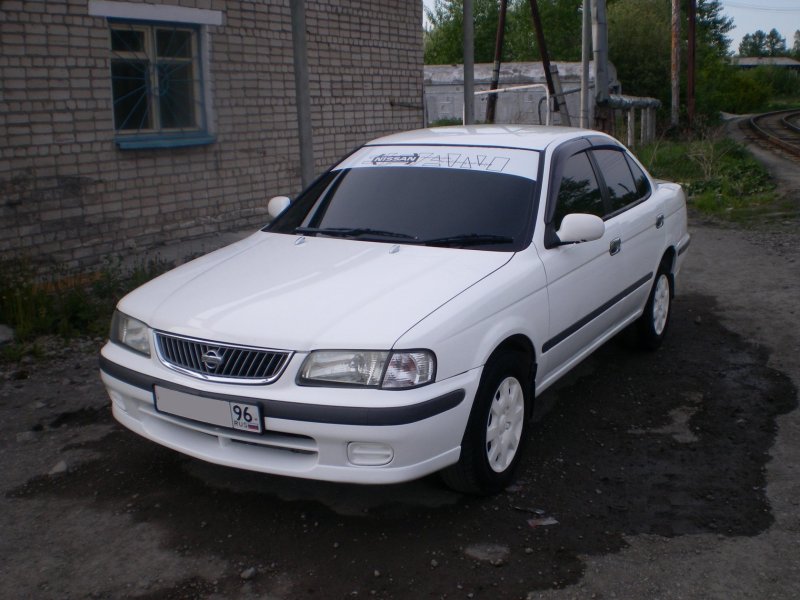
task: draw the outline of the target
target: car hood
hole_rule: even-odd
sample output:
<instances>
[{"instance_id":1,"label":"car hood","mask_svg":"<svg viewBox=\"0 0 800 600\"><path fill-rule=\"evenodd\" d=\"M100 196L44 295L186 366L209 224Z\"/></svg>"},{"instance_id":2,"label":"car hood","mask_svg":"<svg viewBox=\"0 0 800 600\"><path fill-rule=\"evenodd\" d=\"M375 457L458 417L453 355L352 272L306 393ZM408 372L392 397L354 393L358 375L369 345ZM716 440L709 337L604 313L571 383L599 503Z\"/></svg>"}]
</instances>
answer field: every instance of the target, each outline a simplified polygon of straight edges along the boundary
<instances>
[{"instance_id":1,"label":"car hood","mask_svg":"<svg viewBox=\"0 0 800 600\"><path fill-rule=\"evenodd\" d=\"M119 303L120 310L162 331L222 342L300 351L322 348L388 349L410 328L452 298L509 261L511 253L427 247L329 238L306 237L259 232L240 242L175 269L132 292Z\"/></svg>"}]
</instances>

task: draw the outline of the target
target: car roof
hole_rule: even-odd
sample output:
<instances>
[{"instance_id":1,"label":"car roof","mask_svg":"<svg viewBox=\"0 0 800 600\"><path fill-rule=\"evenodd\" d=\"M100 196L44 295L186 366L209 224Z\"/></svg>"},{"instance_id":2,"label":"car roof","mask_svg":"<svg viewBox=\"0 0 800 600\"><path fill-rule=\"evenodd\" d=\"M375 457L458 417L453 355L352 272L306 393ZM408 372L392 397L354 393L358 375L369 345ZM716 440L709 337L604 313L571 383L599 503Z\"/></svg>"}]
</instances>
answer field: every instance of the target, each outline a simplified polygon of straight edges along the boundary
<instances>
[{"instance_id":1,"label":"car roof","mask_svg":"<svg viewBox=\"0 0 800 600\"><path fill-rule=\"evenodd\" d=\"M389 135L370 141L366 146L393 145L436 145L459 146L476 146L514 148L533 150L543 150L553 143L561 143L568 140L585 137L589 135L608 137L600 132L577 128L569 127L530 125L471 125L463 126L437 127L408 131ZM610 142L614 139L609 137Z\"/></svg>"}]
</instances>

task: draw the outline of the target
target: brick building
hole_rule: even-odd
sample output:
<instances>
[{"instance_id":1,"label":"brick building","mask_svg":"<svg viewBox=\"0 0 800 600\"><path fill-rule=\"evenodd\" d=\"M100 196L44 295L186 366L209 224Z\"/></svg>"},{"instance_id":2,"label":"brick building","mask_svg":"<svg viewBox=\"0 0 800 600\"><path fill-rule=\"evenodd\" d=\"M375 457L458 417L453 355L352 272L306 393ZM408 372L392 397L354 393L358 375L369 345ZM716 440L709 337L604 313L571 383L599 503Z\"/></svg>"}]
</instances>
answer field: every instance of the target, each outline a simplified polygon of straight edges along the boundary
<instances>
[{"instance_id":1,"label":"brick building","mask_svg":"<svg viewBox=\"0 0 800 600\"><path fill-rule=\"evenodd\" d=\"M296 193L301 187L289 0L160 0L113 2L94 0L2 0L0 14L0 261L20 258L57 263L70 270L96 267L105 257L135 253L168 240L188 239L219 231L258 226L266 220L266 202L272 195ZM422 2L405 0L305 0L315 165L317 173L359 144L380 134L422 126Z\"/></svg>"}]
</instances>

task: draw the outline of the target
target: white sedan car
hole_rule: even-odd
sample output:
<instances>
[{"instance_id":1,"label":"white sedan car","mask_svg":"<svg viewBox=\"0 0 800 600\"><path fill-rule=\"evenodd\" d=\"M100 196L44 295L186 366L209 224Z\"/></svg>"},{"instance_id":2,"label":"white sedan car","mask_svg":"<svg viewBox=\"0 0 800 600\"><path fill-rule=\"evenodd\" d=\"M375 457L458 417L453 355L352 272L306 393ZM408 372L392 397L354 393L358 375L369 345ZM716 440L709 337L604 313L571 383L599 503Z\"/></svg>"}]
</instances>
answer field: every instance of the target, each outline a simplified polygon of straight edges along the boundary
<instances>
[{"instance_id":1,"label":"white sedan car","mask_svg":"<svg viewBox=\"0 0 800 600\"><path fill-rule=\"evenodd\" d=\"M269 202L274 219L268 226L237 243L190 262L142 286L120 301L101 359L101 372L117 420L134 432L177 451L218 464L279 475L368 484L402 482L441 470L448 485L467 492L490 493L509 485L520 458L536 397L616 333L631 326L644 347L657 348L667 331L675 282L689 243L684 193L678 185L653 181L639 162L613 138L588 130L526 126L477 126L420 130L382 137L361 147L324 174L292 202L280 196Z\"/></svg>"}]
</instances>

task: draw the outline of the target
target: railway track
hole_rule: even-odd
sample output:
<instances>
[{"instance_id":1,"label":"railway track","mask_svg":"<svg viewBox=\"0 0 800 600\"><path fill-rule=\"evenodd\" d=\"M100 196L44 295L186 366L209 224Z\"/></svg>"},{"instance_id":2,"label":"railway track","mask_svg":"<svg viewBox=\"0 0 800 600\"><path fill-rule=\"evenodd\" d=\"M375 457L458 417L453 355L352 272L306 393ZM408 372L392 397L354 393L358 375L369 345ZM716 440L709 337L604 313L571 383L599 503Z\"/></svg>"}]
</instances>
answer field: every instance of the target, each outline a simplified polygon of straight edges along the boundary
<instances>
[{"instance_id":1,"label":"railway track","mask_svg":"<svg viewBox=\"0 0 800 600\"><path fill-rule=\"evenodd\" d=\"M767 113L755 116L746 121L751 133L755 135L756 139L773 150L778 149L788 154L796 161L800 158L800 110L792 109Z\"/></svg>"}]
</instances>

